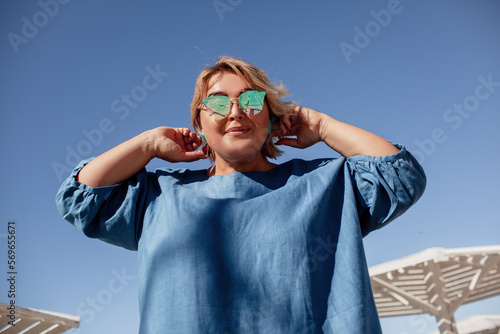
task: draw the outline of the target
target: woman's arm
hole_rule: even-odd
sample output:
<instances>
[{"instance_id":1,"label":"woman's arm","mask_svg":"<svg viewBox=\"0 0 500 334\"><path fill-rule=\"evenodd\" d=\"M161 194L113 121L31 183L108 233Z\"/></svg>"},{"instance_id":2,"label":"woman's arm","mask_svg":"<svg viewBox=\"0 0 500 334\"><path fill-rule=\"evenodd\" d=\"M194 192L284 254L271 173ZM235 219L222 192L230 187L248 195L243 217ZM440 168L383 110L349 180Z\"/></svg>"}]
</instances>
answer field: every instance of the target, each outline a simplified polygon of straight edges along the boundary
<instances>
[{"instance_id":1,"label":"woman's arm","mask_svg":"<svg viewBox=\"0 0 500 334\"><path fill-rule=\"evenodd\" d=\"M152 158L157 157L170 162L188 162L206 158L206 153L202 150L197 150L203 143L196 133L192 132L187 128L158 127L154 129L146 131L131 139L115 147L92 160L82 168L77 176L76 180L91 187L99 187L117 184L131 177L147 165Z\"/></svg>"},{"instance_id":2,"label":"woman's arm","mask_svg":"<svg viewBox=\"0 0 500 334\"><path fill-rule=\"evenodd\" d=\"M357 127L339 121L327 115L305 107L295 107L292 112L282 118L279 130L274 131L273 134L281 137L292 136L296 136L296 138L282 138L275 144L280 145L286 145L298 148L306 148L320 141L324 141L327 145L345 157L357 155L383 156L397 153L399 150L393 145L386 140L379 136Z\"/></svg>"}]
</instances>

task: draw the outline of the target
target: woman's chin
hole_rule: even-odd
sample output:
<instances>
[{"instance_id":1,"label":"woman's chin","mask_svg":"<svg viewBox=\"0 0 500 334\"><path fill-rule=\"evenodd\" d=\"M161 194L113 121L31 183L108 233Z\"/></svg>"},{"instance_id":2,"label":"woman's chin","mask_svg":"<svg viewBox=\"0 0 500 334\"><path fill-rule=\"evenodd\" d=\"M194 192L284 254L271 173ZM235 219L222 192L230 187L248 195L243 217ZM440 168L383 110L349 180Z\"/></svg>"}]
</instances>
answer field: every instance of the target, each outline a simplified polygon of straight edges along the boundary
<instances>
[{"instance_id":1,"label":"woman's chin","mask_svg":"<svg viewBox=\"0 0 500 334\"><path fill-rule=\"evenodd\" d=\"M245 141L239 140L241 141L232 141L226 145L226 147L219 149L218 155L225 160L236 161L242 161L251 160L255 157L260 155L261 150L261 146L256 145L256 142L251 142Z\"/></svg>"}]
</instances>

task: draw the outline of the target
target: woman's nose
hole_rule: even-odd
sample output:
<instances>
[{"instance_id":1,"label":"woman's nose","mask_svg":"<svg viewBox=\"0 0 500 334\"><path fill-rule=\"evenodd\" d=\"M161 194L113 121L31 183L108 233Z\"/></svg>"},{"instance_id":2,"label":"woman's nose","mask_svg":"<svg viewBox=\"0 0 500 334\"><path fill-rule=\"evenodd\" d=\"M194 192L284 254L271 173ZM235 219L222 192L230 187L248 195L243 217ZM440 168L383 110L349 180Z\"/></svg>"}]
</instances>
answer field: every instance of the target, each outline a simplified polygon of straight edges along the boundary
<instances>
[{"instance_id":1,"label":"woman's nose","mask_svg":"<svg viewBox=\"0 0 500 334\"><path fill-rule=\"evenodd\" d=\"M241 119L244 117L244 113L243 112L239 106L238 101L232 101L231 99L231 107L230 112L228 116L229 119Z\"/></svg>"}]
</instances>

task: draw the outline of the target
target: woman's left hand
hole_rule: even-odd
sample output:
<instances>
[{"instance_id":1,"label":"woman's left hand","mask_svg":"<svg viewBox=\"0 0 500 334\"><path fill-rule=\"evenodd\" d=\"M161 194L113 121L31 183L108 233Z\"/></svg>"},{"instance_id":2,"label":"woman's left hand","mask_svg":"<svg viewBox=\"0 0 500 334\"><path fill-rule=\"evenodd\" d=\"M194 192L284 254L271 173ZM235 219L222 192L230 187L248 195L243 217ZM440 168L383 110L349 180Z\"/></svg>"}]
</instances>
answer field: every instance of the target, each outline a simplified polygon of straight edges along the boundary
<instances>
[{"instance_id":1,"label":"woman's left hand","mask_svg":"<svg viewBox=\"0 0 500 334\"><path fill-rule=\"evenodd\" d=\"M279 123L279 128L272 131L272 135L281 138L274 144L279 145L285 145L296 148L306 148L311 146L322 140L320 132L321 124L323 118L323 114L308 108L298 106L294 108L287 114L282 117Z\"/></svg>"},{"instance_id":2,"label":"woman's left hand","mask_svg":"<svg viewBox=\"0 0 500 334\"><path fill-rule=\"evenodd\" d=\"M281 145L285 145L297 148L306 148L320 141L324 142L331 148L345 157L357 155L384 156L398 153L399 149L383 138L365 130L337 120L327 115L308 108L297 106L281 118L279 125L275 127L271 134L276 137L281 138L274 144Z\"/></svg>"}]
</instances>

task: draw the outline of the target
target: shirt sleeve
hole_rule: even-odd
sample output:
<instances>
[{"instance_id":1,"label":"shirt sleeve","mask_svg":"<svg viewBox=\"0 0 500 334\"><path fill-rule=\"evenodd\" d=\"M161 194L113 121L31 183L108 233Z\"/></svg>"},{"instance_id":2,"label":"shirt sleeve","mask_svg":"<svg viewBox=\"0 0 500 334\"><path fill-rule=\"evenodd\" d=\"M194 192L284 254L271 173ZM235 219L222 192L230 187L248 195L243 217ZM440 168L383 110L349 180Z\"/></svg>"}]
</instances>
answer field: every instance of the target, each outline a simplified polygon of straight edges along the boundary
<instances>
[{"instance_id":1,"label":"shirt sleeve","mask_svg":"<svg viewBox=\"0 0 500 334\"><path fill-rule=\"evenodd\" d=\"M131 178L116 185L101 187L90 187L75 180L76 176L83 166L92 159L88 159L81 162L61 186L56 196L56 205L63 218L79 229L88 237L97 238L106 242L132 250L137 250L146 203L146 196L148 185L148 174L144 168Z\"/></svg>"},{"instance_id":2,"label":"shirt sleeve","mask_svg":"<svg viewBox=\"0 0 500 334\"><path fill-rule=\"evenodd\" d=\"M354 183L362 234L365 236L370 232L382 227L402 214L422 196L426 186L426 177L423 169L414 157L403 146L395 144L400 151L392 155L377 157L363 155L353 156L347 159L351 179L353 179Z\"/></svg>"}]
</instances>

